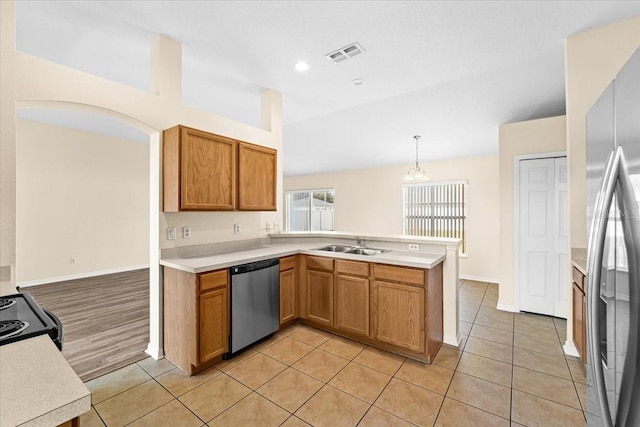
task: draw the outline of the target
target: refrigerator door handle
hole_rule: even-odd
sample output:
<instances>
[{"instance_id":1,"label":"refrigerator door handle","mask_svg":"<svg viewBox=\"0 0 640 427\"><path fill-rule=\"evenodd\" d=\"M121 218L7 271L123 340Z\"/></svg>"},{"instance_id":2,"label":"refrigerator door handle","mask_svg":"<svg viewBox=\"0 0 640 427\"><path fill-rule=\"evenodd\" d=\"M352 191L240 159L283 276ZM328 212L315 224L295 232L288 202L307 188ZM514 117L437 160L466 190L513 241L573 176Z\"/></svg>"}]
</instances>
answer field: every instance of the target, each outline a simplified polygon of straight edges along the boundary
<instances>
[{"instance_id":1,"label":"refrigerator door handle","mask_svg":"<svg viewBox=\"0 0 640 427\"><path fill-rule=\"evenodd\" d=\"M605 172L601 188L596 199L593 221L591 226L587 260L587 312L588 354L593 376L594 387L597 400L601 409L602 420L605 427L613 427L606 391L599 347L600 340L599 319L599 306L598 301L600 290L601 270L609 211L611 206L616 187L618 166L620 158L617 150L610 155Z\"/></svg>"},{"instance_id":2,"label":"refrigerator door handle","mask_svg":"<svg viewBox=\"0 0 640 427\"><path fill-rule=\"evenodd\" d=\"M619 208L621 213L621 220L628 260L630 320L630 325L638 325L640 317L640 302L638 292L638 283L640 263L640 221L638 207L632 182L629 175L625 158L622 147L618 147L619 155L617 180ZM640 330L636 327L629 327L625 361L622 376L616 421L617 425L625 426L640 425L640 409L638 403L640 399L640 371L637 365L638 355L638 345L640 341Z\"/></svg>"}]
</instances>

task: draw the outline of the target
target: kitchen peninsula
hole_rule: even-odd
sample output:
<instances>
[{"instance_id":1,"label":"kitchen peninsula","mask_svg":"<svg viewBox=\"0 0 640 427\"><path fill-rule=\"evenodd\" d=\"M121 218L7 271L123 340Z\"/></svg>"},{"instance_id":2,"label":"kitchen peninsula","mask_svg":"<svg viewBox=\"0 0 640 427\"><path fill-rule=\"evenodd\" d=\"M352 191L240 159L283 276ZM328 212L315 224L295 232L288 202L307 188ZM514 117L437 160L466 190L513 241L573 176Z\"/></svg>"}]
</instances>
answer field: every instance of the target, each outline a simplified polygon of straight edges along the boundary
<instances>
[{"instance_id":1,"label":"kitchen peninsula","mask_svg":"<svg viewBox=\"0 0 640 427\"><path fill-rule=\"evenodd\" d=\"M458 239L443 239L409 236L373 236L335 232L314 233L283 233L252 241L242 249L237 243L194 246L163 250L161 263L165 268L164 290L165 310L165 356L185 371L192 374L218 362L227 350L229 285L226 273L227 267L274 258L280 258L281 306L280 324L285 325L298 318L300 322L426 362L430 362L443 342L455 346L459 344L458 325ZM354 248L351 253L323 250L328 245L341 245ZM220 326L211 329L211 323Z\"/></svg>"}]
</instances>

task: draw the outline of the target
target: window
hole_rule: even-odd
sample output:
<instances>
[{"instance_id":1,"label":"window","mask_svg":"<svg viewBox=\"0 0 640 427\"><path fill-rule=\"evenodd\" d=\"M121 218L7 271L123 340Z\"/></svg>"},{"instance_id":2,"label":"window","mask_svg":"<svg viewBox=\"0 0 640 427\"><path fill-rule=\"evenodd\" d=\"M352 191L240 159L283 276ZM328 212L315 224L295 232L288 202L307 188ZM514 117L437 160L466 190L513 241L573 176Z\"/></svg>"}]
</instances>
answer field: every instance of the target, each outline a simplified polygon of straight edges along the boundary
<instances>
[{"instance_id":1,"label":"window","mask_svg":"<svg viewBox=\"0 0 640 427\"><path fill-rule=\"evenodd\" d=\"M285 222L287 231L334 231L334 197L335 191L331 189L321 190L302 190L285 192Z\"/></svg>"},{"instance_id":2,"label":"window","mask_svg":"<svg viewBox=\"0 0 640 427\"><path fill-rule=\"evenodd\" d=\"M461 255L466 253L466 238L465 234L466 218L465 208L466 192L466 181L457 181L455 182L410 184L403 187L404 212L404 235L458 238L462 240L460 251Z\"/></svg>"}]
</instances>

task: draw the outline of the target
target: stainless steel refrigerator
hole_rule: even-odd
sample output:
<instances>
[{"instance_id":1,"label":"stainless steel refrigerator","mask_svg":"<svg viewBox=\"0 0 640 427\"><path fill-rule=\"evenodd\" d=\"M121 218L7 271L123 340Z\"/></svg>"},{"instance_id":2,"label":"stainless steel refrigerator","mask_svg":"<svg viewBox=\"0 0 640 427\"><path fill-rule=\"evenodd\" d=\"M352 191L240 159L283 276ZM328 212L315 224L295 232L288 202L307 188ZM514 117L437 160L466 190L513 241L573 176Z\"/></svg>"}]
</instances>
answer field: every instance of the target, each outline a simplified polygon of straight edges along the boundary
<instances>
[{"instance_id":1,"label":"stainless steel refrigerator","mask_svg":"<svg viewBox=\"0 0 640 427\"><path fill-rule=\"evenodd\" d=\"M640 426L640 360L638 353L640 337L640 213L638 202L640 198L640 49L638 49L606 89L587 115L587 215L590 226L587 267L587 403L586 408L587 426Z\"/></svg>"}]
</instances>

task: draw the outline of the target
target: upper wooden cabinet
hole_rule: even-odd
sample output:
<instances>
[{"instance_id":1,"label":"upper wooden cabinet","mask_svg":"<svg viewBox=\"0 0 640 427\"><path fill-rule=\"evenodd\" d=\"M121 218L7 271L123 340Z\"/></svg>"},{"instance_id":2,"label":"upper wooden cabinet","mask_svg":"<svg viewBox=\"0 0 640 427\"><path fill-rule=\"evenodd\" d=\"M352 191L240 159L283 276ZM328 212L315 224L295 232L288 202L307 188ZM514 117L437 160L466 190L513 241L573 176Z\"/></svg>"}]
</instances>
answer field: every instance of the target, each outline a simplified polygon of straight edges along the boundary
<instances>
[{"instance_id":1,"label":"upper wooden cabinet","mask_svg":"<svg viewBox=\"0 0 640 427\"><path fill-rule=\"evenodd\" d=\"M242 142L240 141L238 151L238 208L241 210L254 210L265 211L276 210L276 187L277 165L277 151L272 149Z\"/></svg>"},{"instance_id":2,"label":"upper wooden cabinet","mask_svg":"<svg viewBox=\"0 0 640 427\"><path fill-rule=\"evenodd\" d=\"M163 131L163 210L167 212L192 211L241 210L264 211L276 210L277 154L276 150L243 142L179 125Z\"/></svg>"}]
</instances>

